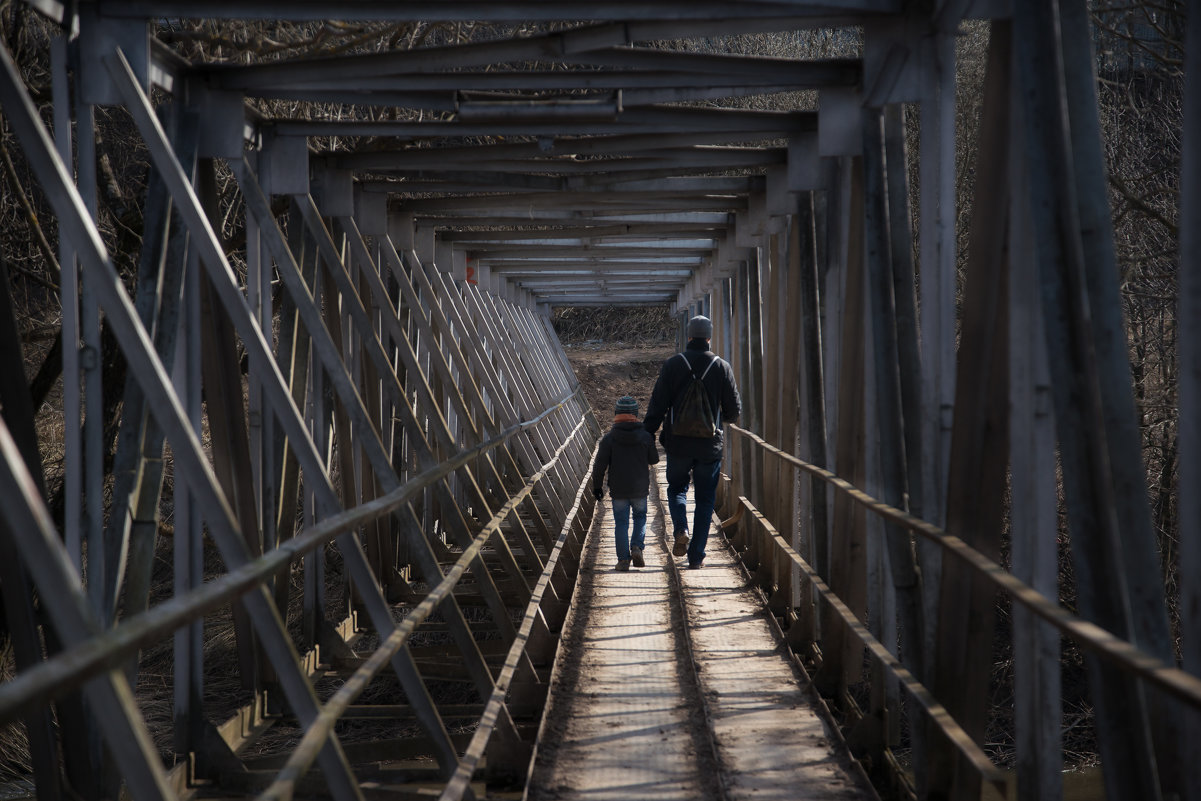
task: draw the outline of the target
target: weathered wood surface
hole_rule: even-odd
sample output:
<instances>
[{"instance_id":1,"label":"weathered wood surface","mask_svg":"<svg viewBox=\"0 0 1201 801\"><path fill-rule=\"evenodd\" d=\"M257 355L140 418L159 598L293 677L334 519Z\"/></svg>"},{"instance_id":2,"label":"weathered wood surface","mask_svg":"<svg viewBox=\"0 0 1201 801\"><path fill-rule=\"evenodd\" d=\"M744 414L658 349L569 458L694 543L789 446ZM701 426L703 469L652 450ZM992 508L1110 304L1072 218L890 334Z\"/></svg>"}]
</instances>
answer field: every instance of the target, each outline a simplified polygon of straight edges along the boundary
<instances>
[{"instance_id":1,"label":"weathered wood surface","mask_svg":"<svg viewBox=\"0 0 1201 801\"><path fill-rule=\"evenodd\" d=\"M65 508L60 530L48 520L33 460L18 349L0 351L5 422L23 448L5 445L5 511L3 593L20 672L0 690L0 719L29 721L40 798L79 790L114 796L119 772L135 797L170 795L194 774L251 793L272 783L240 750L282 717L312 729L279 784L308 789L301 765L316 756L334 797L363 798L364 762L395 741L343 748L330 723L352 690L326 709L313 682L324 671L388 668L419 731L403 748L430 761L449 801L504 762L522 774L533 751L528 714L538 715L590 503L579 499L597 429L547 315L555 305L658 304L715 320L714 348L733 364L745 412L728 439L720 508L746 569L882 786L964 800L1001 779L982 751L996 592L1012 595L1018 788L1023 798L1059 797L1057 633L1086 650L1107 786L1112 797L1192 797L1201 782L1177 746L1200 716L1195 637L1197 510L1187 492L1180 500L1184 667L1176 667L1137 437L1102 160L1087 5L1081 0L934 3L929 10L887 0L806 3L563 2L309 5L144 1L80 6L79 39L52 44L53 140L6 49L0 88L4 116L57 221L61 274ZM185 63L152 42L151 18L321 20L334 14L390 22L579 20L594 20L436 47L255 63ZM142 252L130 292L96 231L98 111L120 104L153 163ZM994 13L963 300L957 300L955 36L965 13ZM1180 440L1182 477L1196 474L1195 239L1198 27L1190 22L1182 212ZM184 768L166 776L128 689L138 681L137 649L175 637L174 747ZM206 719L204 617L232 607L243 696L230 722ZM720 53L645 43L746 33L787 37L861 29L840 58ZM1056 605L1055 451L1059 451L1080 617ZM168 447L176 495L171 588L161 600L152 588ZM130 368L122 386L101 362L101 315ZM112 470L106 473L102 426L123 407ZM444 704L433 685L445 677L476 696L468 704ZM480 714L470 743L446 727L467 706ZM894 747L911 748L914 787L896 766ZM217 545L224 567L206 576L205 536ZM437 620L398 624L423 598ZM353 649L370 635L392 645L368 658ZM442 651L408 647L409 630L436 638ZM915 238L910 228L910 175L920 179ZM912 118L921 119L916 153L903 144ZM997 564L1007 525L1013 573ZM814 90L812 106L779 92ZM51 17L76 7L34 3ZM246 240L221 240L230 221Z\"/></svg>"}]
</instances>

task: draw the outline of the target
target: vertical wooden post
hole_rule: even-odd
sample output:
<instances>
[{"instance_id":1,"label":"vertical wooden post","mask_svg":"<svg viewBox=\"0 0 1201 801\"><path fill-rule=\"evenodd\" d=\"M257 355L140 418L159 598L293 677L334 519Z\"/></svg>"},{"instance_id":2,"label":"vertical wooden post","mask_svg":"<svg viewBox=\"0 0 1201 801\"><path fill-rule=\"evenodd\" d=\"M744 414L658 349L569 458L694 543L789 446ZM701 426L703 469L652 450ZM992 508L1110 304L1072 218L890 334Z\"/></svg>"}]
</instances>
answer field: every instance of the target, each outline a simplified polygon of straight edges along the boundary
<instances>
[{"instance_id":1,"label":"vertical wooden post","mask_svg":"<svg viewBox=\"0 0 1201 801\"><path fill-rule=\"evenodd\" d=\"M203 619L176 630L174 637L174 751L190 760L203 741ZM200 340L200 274L196 250L190 248L184 275L184 305L181 317L182 335L179 339L173 383L188 422L199 438L202 422ZM186 594L203 581L203 547L200 509L189 487L189 475L177 468L174 482L173 593L178 597Z\"/></svg>"},{"instance_id":2,"label":"vertical wooden post","mask_svg":"<svg viewBox=\"0 0 1201 801\"><path fill-rule=\"evenodd\" d=\"M82 538L81 515L83 442L81 420L79 285L79 265L76 248L66 230L59 227L59 260L61 271L60 304L62 311L62 374L63 378L64 452L64 533L67 550L78 573L82 574ZM77 792L87 792L94 784L94 774L86 739L87 724L81 695L74 694L58 703L65 768L68 782ZM72 104L68 71L68 35L54 37L51 47L52 89L55 151L63 164L74 164ZM56 638L51 636L51 651L54 647Z\"/></svg>"},{"instance_id":3,"label":"vertical wooden post","mask_svg":"<svg viewBox=\"0 0 1201 801\"><path fill-rule=\"evenodd\" d=\"M1075 172L1064 105L1064 80L1059 55L1057 4L1033 0L1015 0L1013 37L1019 94L1027 103L1022 108L1033 221L1037 246L1049 362L1052 373L1058 437L1077 582L1077 597L1081 614L1123 638L1133 638L1130 604L1117 516L1088 301ZM1140 683L1092 657L1087 660L1097 716L1097 731L1108 793L1113 798L1140 797L1153 801L1161 796L1149 734L1146 703Z\"/></svg>"},{"instance_id":4,"label":"vertical wooden post","mask_svg":"<svg viewBox=\"0 0 1201 801\"><path fill-rule=\"evenodd\" d=\"M955 377L956 252L957 220L955 159L956 155L955 28L937 30L923 41L920 56L923 66L920 155L920 286L922 377L922 439L928 446L923 452L923 513L928 521L940 526L945 519L947 466L950 443ZM917 545L923 580L923 607L927 624L924 644L927 661L931 663L938 635L936 625L942 550L932 544Z\"/></svg>"},{"instance_id":5,"label":"vertical wooden post","mask_svg":"<svg viewBox=\"0 0 1201 801\"><path fill-rule=\"evenodd\" d=\"M780 423L780 448L786 453L795 453L798 439L799 409L800 315L795 312L799 307L802 257L801 250L800 218L794 215L785 216L785 253L780 265L784 271L783 289L778 298L780 321L777 367L780 377L778 400ZM797 497L798 472L791 464L780 461L780 477L778 485L780 532L794 549L800 546ZM780 580L790 618L795 619L794 609L799 600L800 580L799 569L788 559L781 556Z\"/></svg>"},{"instance_id":6,"label":"vertical wooden post","mask_svg":"<svg viewBox=\"0 0 1201 801\"><path fill-rule=\"evenodd\" d=\"M1184 133L1181 164L1180 259L1178 322L1178 426L1180 461L1178 488L1201 487L1201 14L1189 13L1187 23L1185 69ZM1201 616L1201 492L1182 491L1178 496L1178 504L1182 631L1194 633L1182 639L1183 667L1195 675L1201 675ZM1201 760L1193 760L1189 768L1186 785L1193 796L1201 794ZM1186 742L1196 743L1201 737L1201 714L1195 711L1187 717Z\"/></svg>"},{"instance_id":7,"label":"vertical wooden post","mask_svg":"<svg viewBox=\"0 0 1201 801\"><path fill-rule=\"evenodd\" d=\"M82 343L80 361L83 377L85 415L83 433L83 498L82 537L88 548L87 571L88 597L97 611L103 611L104 603L105 550L103 539L104 440L103 433L103 356L100 338L100 314L92 284L95 279L85 271L80 272L80 331ZM86 207L94 221L98 217L95 113L92 105L80 101L77 96L78 185Z\"/></svg>"},{"instance_id":8,"label":"vertical wooden post","mask_svg":"<svg viewBox=\"0 0 1201 801\"><path fill-rule=\"evenodd\" d=\"M1048 597L1058 597L1058 516L1054 432L1040 298L1029 210L1021 199L1028 196L1021 156L1024 152L1019 121L1011 113L1009 122L1010 218L1009 234L1010 460L1010 497L1023 499L1011 506L1011 562L1014 575ZM1017 798L1058 799L1062 797L1063 763L1061 729L1063 713L1060 686L1060 633L1017 603L1013 607L1015 741L1017 756L1016 782Z\"/></svg>"},{"instance_id":9,"label":"vertical wooden post","mask_svg":"<svg viewBox=\"0 0 1201 801\"><path fill-rule=\"evenodd\" d=\"M748 381L742 395L744 411L748 412L747 428L761 434L763 429L764 392L763 349L763 322L762 317L763 301L762 280L764 272L763 260L765 256L759 248L753 248L751 252L752 257L748 265L747 299L748 307L748 334L745 344L747 348ZM749 462L750 498L757 503L762 499L764 456L760 449L754 448Z\"/></svg>"},{"instance_id":10,"label":"vertical wooden post","mask_svg":"<svg viewBox=\"0 0 1201 801\"><path fill-rule=\"evenodd\" d=\"M747 394L751 381L751 374L749 364L749 327L748 318L749 308L748 297L749 267L746 262L740 262L737 268L733 294L734 316L732 335L735 340L733 365L740 390L743 407L742 415L743 427L750 429L750 406ZM738 461L739 469L736 474L732 474L737 490L735 494L749 496L751 491L750 475L753 446L747 439L739 437Z\"/></svg>"},{"instance_id":11,"label":"vertical wooden post","mask_svg":"<svg viewBox=\"0 0 1201 801\"><path fill-rule=\"evenodd\" d=\"M777 447L781 446L780 361L780 332L783 326L779 300L783 292L782 277L782 262L779 239L774 233L764 236L764 246L761 250L767 288L762 316L762 393L760 434L768 442ZM753 500L777 526L782 524L778 490L782 469L781 460L765 455L760 460L763 471L758 495ZM770 545L765 550L765 565L761 566L760 578L769 597L769 607L774 614L783 614L786 608L779 604L781 586L779 568L782 562L778 550L764 537L761 541Z\"/></svg>"},{"instance_id":12,"label":"vertical wooden post","mask_svg":"<svg viewBox=\"0 0 1201 801\"><path fill-rule=\"evenodd\" d=\"M883 114L880 109L865 109L863 150L864 182L865 245L875 393L875 421L879 439L879 465L883 500L895 508L905 508L907 494L904 422L890 236ZM897 621L899 646L906 665L920 681L926 674L923 646L924 623L920 579L907 531L887 522L883 527L889 572L895 595L895 614L888 604L879 604L886 611L881 622L884 626ZM911 744L915 753L922 753L926 744L921 732L924 721L916 709L911 708L910 719ZM919 787L923 781L919 763L915 768ZM872 419L864 423L870 427Z\"/></svg>"},{"instance_id":13,"label":"vertical wooden post","mask_svg":"<svg viewBox=\"0 0 1201 801\"><path fill-rule=\"evenodd\" d=\"M823 341L821 325L816 238L816 220L813 192L802 194L798 208L797 225L799 241L800 314L803 346L800 367L804 392L802 397L805 440L808 451L803 456L820 467L829 468L825 406L825 379L822 355ZM811 529L808 550L802 552L814 567L825 576L829 538L828 491L824 482L815 476L809 479L809 496ZM805 602L809 603L814 591L810 588L806 593ZM813 629L808 635L816 638L817 632Z\"/></svg>"},{"instance_id":14,"label":"vertical wooden post","mask_svg":"<svg viewBox=\"0 0 1201 801\"><path fill-rule=\"evenodd\" d=\"M1008 450L1008 338L1005 324L1007 292L1007 202L1009 195L1007 153L1010 46L1008 26L1001 22L993 28L986 74L967 281L965 293L947 492L947 530L995 560L1000 560ZM969 735L983 743L987 719L987 696L992 664L996 593L957 561L943 563L936 662L927 681ZM931 738L929 765L931 791L962 799L980 794L980 776Z\"/></svg>"},{"instance_id":15,"label":"vertical wooden post","mask_svg":"<svg viewBox=\"0 0 1201 801\"><path fill-rule=\"evenodd\" d=\"M919 519L924 516L922 484L924 455L921 418L921 358L917 315L916 286L913 257L913 241L910 218L910 188L908 180L908 159L905 141L905 112L902 104L889 104L884 111L890 253L892 274L906 463L907 510Z\"/></svg>"},{"instance_id":16,"label":"vertical wooden post","mask_svg":"<svg viewBox=\"0 0 1201 801\"><path fill-rule=\"evenodd\" d=\"M1169 625L1162 566L1147 493L1147 476L1132 386L1129 347L1118 284L1111 215L1099 117L1089 11L1084 0L1059 0L1066 102L1080 220L1093 348L1096 352L1100 396L1120 536L1121 565L1127 574L1131 613L1131 641L1170 665L1175 659L1174 641ZM1179 705L1153 689L1148 691L1157 766L1165 794L1178 793L1185 763L1192 760L1183 750Z\"/></svg>"},{"instance_id":17,"label":"vertical wooden post","mask_svg":"<svg viewBox=\"0 0 1201 801\"><path fill-rule=\"evenodd\" d=\"M836 433L835 472L861 487L864 476L863 455L864 443L864 342L863 189L862 172L856 159L845 162L851 171L845 217L837 222L846 240L841 255L841 269L832 272L843 279L838 380L837 384L838 426ZM830 588L862 619L866 610L866 550L864 536L864 510L840 492L835 498L828 562ZM823 666L816 679L823 692L841 695L846 683L858 678L862 659L856 651L848 661L848 650L854 650L841 619L827 605L822 616Z\"/></svg>"},{"instance_id":18,"label":"vertical wooden post","mask_svg":"<svg viewBox=\"0 0 1201 801\"><path fill-rule=\"evenodd\" d=\"M5 376L0 386L0 413L16 444L41 497L45 499L42 465L34 422L34 414L24 373L24 359L11 296L7 264L0 258L0 375ZM36 616L33 588L28 572L22 564L18 546L6 520L0 517L0 589L14 661L18 671L30 669L41 661L43 652ZM34 777L39 801L51 801L64 795L59 773L60 748L50 708L46 706L21 716L27 733Z\"/></svg>"}]
</instances>

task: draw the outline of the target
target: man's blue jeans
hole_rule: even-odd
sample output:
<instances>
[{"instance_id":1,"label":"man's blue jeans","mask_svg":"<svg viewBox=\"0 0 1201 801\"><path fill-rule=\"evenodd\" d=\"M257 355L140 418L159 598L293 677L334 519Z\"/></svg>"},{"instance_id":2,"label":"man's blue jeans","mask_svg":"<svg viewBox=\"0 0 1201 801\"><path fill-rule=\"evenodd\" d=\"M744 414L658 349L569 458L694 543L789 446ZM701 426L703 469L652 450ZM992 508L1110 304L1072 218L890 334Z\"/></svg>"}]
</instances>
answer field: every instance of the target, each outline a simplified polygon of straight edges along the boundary
<instances>
[{"instance_id":1,"label":"man's blue jeans","mask_svg":"<svg viewBox=\"0 0 1201 801\"><path fill-rule=\"evenodd\" d=\"M644 549L644 544L647 515L647 497L628 499L611 498L616 546L618 560L629 560L631 547ZM633 514L633 532L629 533L629 525L631 510Z\"/></svg>"},{"instance_id":2,"label":"man's blue jeans","mask_svg":"<svg viewBox=\"0 0 1201 801\"><path fill-rule=\"evenodd\" d=\"M666 459L666 471L668 506L675 534L689 530L686 506L686 498L690 479L694 486L695 495L694 522L691 529L692 537L687 553L689 564L699 564L704 558L714 508L716 491L721 465L721 457L711 462L704 462L692 457L675 456L668 452Z\"/></svg>"}]
</instances>

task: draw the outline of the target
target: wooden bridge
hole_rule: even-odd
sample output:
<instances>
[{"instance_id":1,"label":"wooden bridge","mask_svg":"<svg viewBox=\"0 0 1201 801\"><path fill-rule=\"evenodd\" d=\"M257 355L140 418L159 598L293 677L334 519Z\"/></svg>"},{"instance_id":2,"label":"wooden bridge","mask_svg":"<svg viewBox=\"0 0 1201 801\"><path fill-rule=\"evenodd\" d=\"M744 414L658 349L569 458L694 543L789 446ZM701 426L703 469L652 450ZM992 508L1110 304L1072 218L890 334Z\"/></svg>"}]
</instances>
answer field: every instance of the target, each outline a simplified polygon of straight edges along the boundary
<instances>
[{"instance_id":1,"label":"wooden bridge","mask_svg":"<svg viewBox=\"0 0 1201 801\"><path fill-rule=\"evenodd\" d=\"M548 318L555 306L656 304L714 319L714 348L734 366L746 412L729 430L718 509L731 548L800 677L884 798L1062 798L1060 641L1084 652L1108 799L1201 799L1201 492L1201 281L1200 277L1201 15L1190 15L1180 254L1180 613L1174 636L1148 504L1121 316L1085 0L694 0L340 1L32 0L17 12L49 31L49 75L35 92L8 48L0 48L0 106L19 159L54 214L62 318L64 506L59 523L47 507L41 455L11 308L2 313L0 584L18 671L0 685L0 721L26 728L36 797L507 798L529 794L563 626L582 604L575 584L590 527L604 516L584 486L599 429ZM955 38L962 23L991 19L978 152L970 229L962 227L955 195ZM137 264L118 264L96 226L101 183L134 167L96 161L98 138L130 134L150 166ZM1001 771L984 748L999 607L1013 641L1016 769ZM292 58L265 22L338 39L321 53ZM1057 600L1061 491L1076 586L1071 609ZM105 460L106 397L121 398L114 457ZM110 333L128 369L114 388L101 330ZM770 55L747 55L747 41L771 42ZM169 676L145 668L157 653Z\"/></svg>"}]
</instances>

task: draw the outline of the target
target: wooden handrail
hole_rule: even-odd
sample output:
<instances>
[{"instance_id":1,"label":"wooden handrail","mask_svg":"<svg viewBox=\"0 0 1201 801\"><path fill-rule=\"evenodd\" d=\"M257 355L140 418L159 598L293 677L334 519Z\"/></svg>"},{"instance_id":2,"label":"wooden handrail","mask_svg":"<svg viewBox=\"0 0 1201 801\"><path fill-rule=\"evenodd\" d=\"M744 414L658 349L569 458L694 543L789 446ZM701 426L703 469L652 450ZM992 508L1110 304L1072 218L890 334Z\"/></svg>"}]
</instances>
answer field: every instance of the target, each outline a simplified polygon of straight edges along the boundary
<instances>
[{"instance_id":1,"label":"wooden handrail","mask_svg":"<svg viewBox=\"0 0 1201 801\"><path fill-rule=\"evenodd\" d=\"M980 774L984 781L994 784L1003 791L1008 778L1005 772L997 768L974 741L935 697L867 628L847 605L824 581L814 568L787 543L767 518L745 496L738 496L739 510L746 509L773 541L777 548L787 555L806 575L810 583L834 610L872 656L893 674L930 720L964 756Z\"/></svg>"},{"instance_id":2,"label":"wooden handrail","mask_svg":"<svg viewBox=\"0 0 1201 801\"><path fill-rule=\"evenodd\" d=\"M532 419L511 426L490 439L418 474L396 490L354 508L326 518L278 547L183 596L175 597L131 618L102 636L86 640L27 670L0 685L0 725L15 719L25 711L73 689L107 669L119 666L125 659L145 645L250 591L264 580L296 559L335 539L346 531L376 520L409 502L427 487L533 426L574 398L576 393L569 393Z\"/></svg>"},{"instance_id":3,"label":"wooden handrail","mask_svg":"<svg viewBox=\"0 0 1201 801\"><path fill-rule=\"evenodd\" d=\"M443 578L403 620L389 636L322 707L317 717L305 731L304 735L271 785L257 797L262 801L277 801L291 798L297 782L308 770L329 738L341 716L366 688L377 673L387 666L392 656L404 647L412 633L451 592L486 543L515 509L544 477L586 424L582 414L581 419L550 460L525 482L492 517ZM486 707L483 718L488 718L489 711Z\"/></svg>"},{"instance_id":4,"label":"wooden handrail","mask_svg":"<svg viewBox=\"0 0 1201 801\"><path fill-rule=\"evenodd\" d=\"M753 432L733 424L727 424L731 431L747 438L769 453L824 481L862 506L890 522L898 524L938 544L1033 613L1072 638L1082 648L1148 681L1167 693L1201 710L1201 678L1166 663L1100 627L1071 613L959 538L934 525L880 501L828 470L804 461L771 445Z\"/></svg>"}]
</instances>

